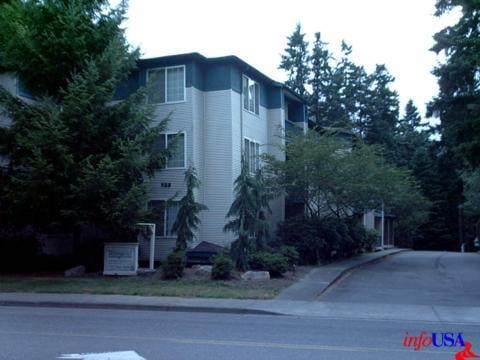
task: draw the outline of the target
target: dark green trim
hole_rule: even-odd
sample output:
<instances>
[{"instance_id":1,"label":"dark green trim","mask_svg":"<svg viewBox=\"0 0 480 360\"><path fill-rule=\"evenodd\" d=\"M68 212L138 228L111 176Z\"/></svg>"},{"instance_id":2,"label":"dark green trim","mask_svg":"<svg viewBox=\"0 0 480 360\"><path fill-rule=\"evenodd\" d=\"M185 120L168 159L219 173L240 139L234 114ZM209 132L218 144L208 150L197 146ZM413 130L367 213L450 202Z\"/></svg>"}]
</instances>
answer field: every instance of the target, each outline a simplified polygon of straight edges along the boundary
<instances>
[{"instance_id":1,"label":"dark green trim","mask_svg":"<svg viewBox=\"0 0 480 360\"><path fill-rule=\"evenodd\" d=\"M281 83L274 81L236 56L229 56L213 58L207 58L198 53L190 53L146 59L142 59L138 61L138 70L131 74L127 80L118 88L114 98L121 99L131 94L140 87L145 85L147 70L154 68L181 65L185 65L186 73L186 87L194 87L202 91L217 91L230 89L240 94L242 93L242 76L244 74L256 81L260 84L260 105L268 109L277 109L283 107L283 99L284 95L288 96L291 101L298 101L301 105L305 103L304 99L299 97Z\"/></svg>"}]
</instances>

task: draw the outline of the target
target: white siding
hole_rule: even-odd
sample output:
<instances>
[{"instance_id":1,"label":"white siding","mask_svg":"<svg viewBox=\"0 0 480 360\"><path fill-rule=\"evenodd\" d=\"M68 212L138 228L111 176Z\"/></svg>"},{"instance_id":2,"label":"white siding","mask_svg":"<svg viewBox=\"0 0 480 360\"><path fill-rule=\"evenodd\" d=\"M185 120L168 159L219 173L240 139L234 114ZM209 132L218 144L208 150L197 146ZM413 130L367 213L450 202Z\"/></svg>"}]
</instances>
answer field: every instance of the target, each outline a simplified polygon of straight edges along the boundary
<instances>
[{"instance_id":1,"label":"white siding","mask_svg":"<svg viewBox=\"0 0 480 360\"><path fill-rule=\"evenodd\" d=\"M193 127L192 88L186 88L186 102L171 104L166 104L156 105L154 125L158 123L163 119L170 115L170 120L167 131L175 133L184 131L186 144L186 165L192 162L193 156ZM179 199L185 194L184 175L185 169L164 169L159 172L151 179L149 179L149 190L151 199L166 200L177 194ZM162 187L161 183L170 183L172 187Z\"/></svg>"},{"instance_id":2,"label":"white siding","mask_svg":"<svg viewBox=\"0 0 480 360\"><path fill-rule=\"evenodd\" d=\"M366 229L375 229L375 211L371 210L373 211L366 211L363 215L363 224Z\"/></svg>"},{"instance_id":3,"label":"white siding","mask_svg":"<svg viewBox=\"0 0 480 360\"><path fill-rule=\"evenodd\" d=\"M225 216L233 199L232 152L232 129L233 125L232 106L232 90L205 92L204 131L204 177L203 181L204 203L208 206L209 210L205 212L203 217L204 221L201 234L202 240L222 245L228 245L234 237L230 233L223 233L223 227L226 221Z\"/></svg>"},{"instance_id":4,"label":"white siding","mask_svg":"<svg viewBox=\"0 0 480 360\"><path fill-rule=\"evenodd\" d=\"M267 111L268 127L268 138L267 142L268 144L267 149L268 153L272 154L279 160L285 160L285 153L283 149L285 142L284 136L285 134L285 115L283 109L279 108L280 109L272 109ZM278 224L284 221L285 217L285 197L283 195L271 201L270 206L273 213L269 216L270 224L270 232L271 236L275 236Z\"/></svg>"}]
</instances>

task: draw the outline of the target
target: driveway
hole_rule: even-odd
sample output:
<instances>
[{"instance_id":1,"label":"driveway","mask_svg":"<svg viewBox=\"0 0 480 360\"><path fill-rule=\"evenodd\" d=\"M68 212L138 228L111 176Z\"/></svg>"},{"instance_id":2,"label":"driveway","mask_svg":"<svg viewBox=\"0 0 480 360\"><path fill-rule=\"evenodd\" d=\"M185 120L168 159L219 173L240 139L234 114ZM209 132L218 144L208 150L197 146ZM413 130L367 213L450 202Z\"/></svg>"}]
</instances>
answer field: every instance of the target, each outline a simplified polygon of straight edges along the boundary
<instances>
[{"instance_id":1,"label":"driveway","mask_svg":"<svg viewBox=\"0 0 480 360\"><path fill-rule=\"evenodd\" d=\"M324 293L319 300L327 302L348 303L367 303L459 306L480 306L480 255L476 253L464 253L417 251L411 251L398 254L379 262L365 266L349 274Z\"/></svg>"}]
</instances>

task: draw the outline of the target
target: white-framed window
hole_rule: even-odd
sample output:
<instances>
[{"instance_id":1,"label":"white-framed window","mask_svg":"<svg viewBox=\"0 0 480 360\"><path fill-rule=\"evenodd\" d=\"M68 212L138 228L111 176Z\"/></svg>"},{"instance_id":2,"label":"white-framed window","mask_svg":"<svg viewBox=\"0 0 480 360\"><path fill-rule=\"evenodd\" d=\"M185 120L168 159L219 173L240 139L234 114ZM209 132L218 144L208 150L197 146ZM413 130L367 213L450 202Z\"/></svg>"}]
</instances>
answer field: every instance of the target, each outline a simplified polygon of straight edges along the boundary
<instances>
[{"instance_id":1,"label":"white-framed window","mask_svg":"<svg viewBox=\"0 0 480 360\"><path fill-rule=\"evenodd\" d=\"M186 137L185 133L166 133L160 135L154 145L154 150L158 150L157 151L166 149L173 144L175 145L175 149L172 154L168 158L166 164L166 168L185 168L186 160Z\"/></svg>"},{"instance_id":2,"label":"white-framed window","mask_svg":"<svg viewBox=\"0 0 480 360\"><path fill-rule=\"evenodd\" d=\"M259 113L260 91L259 83L255 81L246 76L243 76L243 105L244 109L250 112L254 113L258 115Z\"/></svg>"},{"instance_id":3,"label":"white-framed window","mask_svg":"<svg viewBox=\"0 0 480 360\"><path fill-rule=\"evenodd\" d=\"M176 219L178 213L179 207L178 202L170 202L167 207L166 201L162 200L153 200L148 202L148 207L153 213L155 217L155 222L156 226L155 231L155 235L163 237L170 236L175 236L175 234L172 230L172 227Z\"/></svg>"},{"instance_id":4,"label":"white-framed window","mask_svg":"<svg viewBox=\"0 0 480 360\"><path fill-rule=\"evenodd\" d=\"M256 142L245 137L244 142L244 158L247 164L249 170L252 174L256 172L260 167L260 147L259 143Z\"/></svg>"},{"instance_id":5,"label":"white-framed window","mask_svg":"<svg viewBox=\"0 0 480 360\"><path fill-rule=\"evenodd\" d=\"M177 66L151 69L147 70L147 82L151 87L151 91L148 97L148 103L155 104L176 103L185 101L186 97L185 92L185 65Z\"/></svg>"}]
</instances>

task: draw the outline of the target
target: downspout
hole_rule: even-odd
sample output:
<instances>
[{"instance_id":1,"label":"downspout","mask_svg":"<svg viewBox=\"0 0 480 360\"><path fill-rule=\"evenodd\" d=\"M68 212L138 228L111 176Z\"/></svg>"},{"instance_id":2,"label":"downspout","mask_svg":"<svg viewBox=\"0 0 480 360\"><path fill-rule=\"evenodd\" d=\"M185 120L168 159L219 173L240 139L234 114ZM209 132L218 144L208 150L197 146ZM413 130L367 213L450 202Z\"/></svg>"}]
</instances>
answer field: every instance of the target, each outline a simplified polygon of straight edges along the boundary
<instances>
[{"instance_id":1,"label":"downspout","mask_svg":"<svg viewBox=\"0 0 480 360\"><path fill-rule=\"evenodd\" d=\"M244 76L242 72L241 80L241 84L240 103L240 142L241 148L240 146L241 152L241 160L243 157L244 153L244 149L243 130L243 99L244 93L243 95L244 88L243 84L244 78Z\"/></svg>"},{"instance_id":2,"label":"downspout","mask_svg":"<svg viewBox=\"0 0 480 360\"><path fill-rule=\"evenodd\" d=\"M383 249L384 245L384 239L385 221L385 217L384 206L382 203L382 213L381 230L381 246Z\"/></svg>"}]
</instances>

